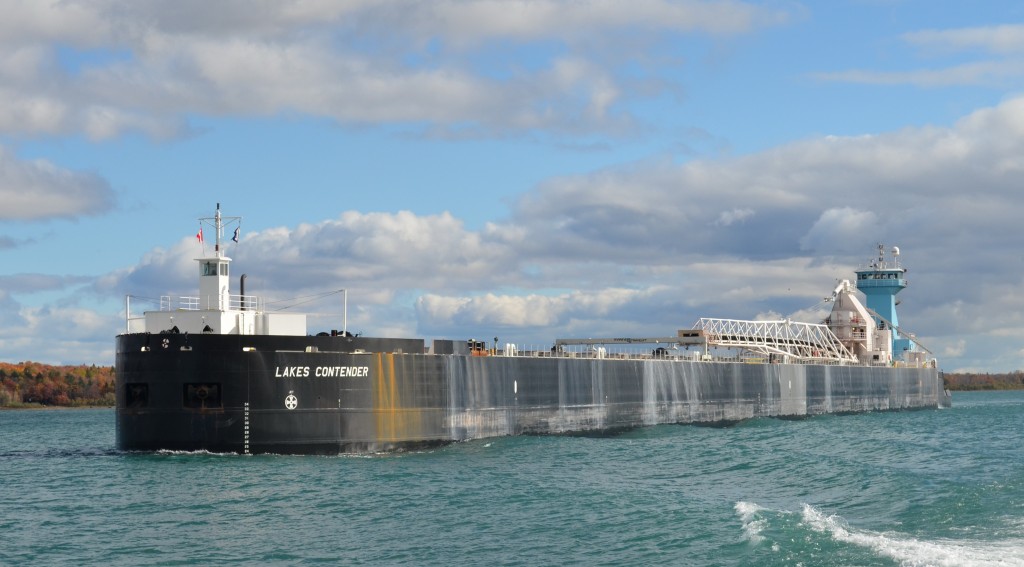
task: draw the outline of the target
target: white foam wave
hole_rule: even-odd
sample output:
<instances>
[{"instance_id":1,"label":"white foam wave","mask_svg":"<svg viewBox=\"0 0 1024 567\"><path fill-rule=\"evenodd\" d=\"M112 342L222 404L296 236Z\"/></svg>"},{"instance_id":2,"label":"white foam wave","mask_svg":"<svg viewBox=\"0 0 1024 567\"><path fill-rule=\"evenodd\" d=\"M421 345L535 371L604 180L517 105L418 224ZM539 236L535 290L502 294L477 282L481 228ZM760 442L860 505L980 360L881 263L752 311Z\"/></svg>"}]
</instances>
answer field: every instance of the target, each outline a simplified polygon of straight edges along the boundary
<instances>
[{"instance_id":1,"label":"white foam wave","mask_svg":"<svg viewBox=\"0 0 1024 567\"><path fill-rule=\"evenodd\" d=\"M761 543L765 539L761 534L766 525L767 520L760 514L764 508L754 503L740 501L735 504L734 508L740 518L746 539L752 543L757 544Z\"/></svg>"},{"instance_id":2,"label":"white foam wave","mask_svg":"<svg viewBox=\"0 0 1024 567\"><path fill-rule=\"evenodd\" d=\"M211 452L207 450L173 450L161 449L154 452L156 454L166 456L203 456L226 457L250 456L248 455L240 455L236 453L225 453Z\"/></svg>"},{"instance_id":3,"label":"white foam wave","mask_svg":"<svg viewBox=\"0 0 1024 567\"><path fill-rule=\"evenodd\" d=\"M889 557L908 567L925 566L945 567L950 566L979 567L1024 565L1024 539L990 542L954 540L922 541L903 534L874 532L849 527L841 517L834 515L827 515L810 505L804 505L802 516L803 522L817 532L829 534L834 540L867 548L882 556Z\"/></svg>"}]
</instances>

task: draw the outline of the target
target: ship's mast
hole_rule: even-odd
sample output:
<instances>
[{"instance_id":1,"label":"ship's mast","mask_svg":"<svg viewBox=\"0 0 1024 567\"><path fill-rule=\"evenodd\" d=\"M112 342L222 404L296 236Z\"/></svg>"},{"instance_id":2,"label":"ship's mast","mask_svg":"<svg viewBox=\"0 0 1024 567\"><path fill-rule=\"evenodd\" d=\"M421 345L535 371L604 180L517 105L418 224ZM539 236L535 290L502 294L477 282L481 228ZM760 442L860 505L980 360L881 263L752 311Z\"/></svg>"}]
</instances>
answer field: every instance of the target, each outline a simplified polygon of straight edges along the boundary
<instances>
[{"instance_id":1,"label":"ship's mast","mask_svg":"<svg viewBox=\"0 0 1024 567\"><path fill-rule=\"evenodd\" d=\"M196 258L200 265L200 307L206 309L225 310L229 308L229 266L231 259L225 256L222 244L224 227L229 224L238 223L240 228L241 217L223 217L218 202L214 217L203 217L199 219L201 224L213 225L215 239L215 247L213 256Z\"/></svg>"},{"instance_id":2,"label":"ship's mast","mask_svg":"<svg viewBox=\"0 0 1024 567\"><path fill-rule=\"evenodd\" d=\"M223 241L224 239L224 230L233 224L240 225L242 217L230 216L222 216L219 202L216 207L215 215L211 217L199 217L200 226L205 225L212 226L214 230L215 242L214 254L218 257L223 257L224 253ZM237 241L237 234L233 240Z\"/></svg>"},{"instance_id":3,"label":"ship's mast","mask_svg":"<svg viewBox=\"0 0 1024 567\"><path fill-rule=\"evenodd\" d=\"M220 203L218 202L216 206L215 219L216 234L215 245L215 252L218 256L222 256L223 254L220 248L220 244L222 236L222 232L223 228L222 219L220 208Z\"/></svg>"}]
</instances>

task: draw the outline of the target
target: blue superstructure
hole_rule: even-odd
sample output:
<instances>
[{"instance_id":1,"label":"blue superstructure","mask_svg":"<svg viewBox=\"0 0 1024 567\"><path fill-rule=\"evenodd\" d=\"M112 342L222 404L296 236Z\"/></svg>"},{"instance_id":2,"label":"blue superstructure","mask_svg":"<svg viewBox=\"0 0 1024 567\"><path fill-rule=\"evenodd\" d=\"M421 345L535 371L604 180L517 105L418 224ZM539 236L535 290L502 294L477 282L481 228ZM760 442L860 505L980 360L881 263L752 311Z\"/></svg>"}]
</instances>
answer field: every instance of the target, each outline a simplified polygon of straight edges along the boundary
<instances>
[{"instance_id":1,"label":"blue superstructure","mask_svg":"<svg viewBox=\"0 0 1024 567\"><path fill-rule=\"evenodd\" d=\"M905 288L908 283L904 276L906 271L899 263L899 247L893 247L891 261L886 261L884 245L879 244L878 258L870 263L867 268L857 270L856 288L866 295L867 308L872 311L877 325L891 327L892 331L892 352L894 357L900 356L903 352L915 350L915 344L910 338L902 336L898 328L898 318L896 308L896 294Z\"/></svg>"}]
</instances>

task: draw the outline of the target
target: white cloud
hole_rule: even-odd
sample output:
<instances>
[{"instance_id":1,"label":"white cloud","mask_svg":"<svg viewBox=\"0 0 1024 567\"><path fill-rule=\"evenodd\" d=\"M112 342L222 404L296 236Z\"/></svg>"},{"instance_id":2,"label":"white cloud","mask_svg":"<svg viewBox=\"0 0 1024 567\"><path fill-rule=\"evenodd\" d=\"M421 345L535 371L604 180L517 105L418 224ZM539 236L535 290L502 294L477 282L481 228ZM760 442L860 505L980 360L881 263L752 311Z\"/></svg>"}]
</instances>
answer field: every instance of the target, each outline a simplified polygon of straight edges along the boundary
<instances>
[{"instance_id":1,"label":"white cloud","mask_svg":"<svg viewBox=\"0 0 1024 567\"><path fill-rule=\"evenodd\" d=\"M1017 24L966 28L920 30L902 34L901 39L905 42L934 52L947 53L977 52L976 60L938 67L883 71L860 69L817 73L813 75L818 80L878 85L912 85L924 88L932 88L970 85L1003 86L1011 82L1018 83L1024 72L1024 26Z\"/></svg>"},{"instance_id":2,"label":"white cloud","mask_svg":"<svg viewBox=\"0 0 1024 567\"><path fill-rule=\"evenodd\" d=\"M946 346L942 350L941 355L947 357L958 357L963 355L966 350L966 340L960 339Z\"/></svg>"},{"instance_id":3,"label":"white cloud","mask_svg":"<svg viewBox=\"0 0 1024 567\"><path fill-rule=\"evenodd\" d=\"M979 61L935 69L918 69L899 71L850 70L834 72L823 72L814 74L815 78L825 81L855 83L874 85L912 85L925 88L947 87L951 86L1004 85L1008 79L1018 79L1024 75L1024 61L1012 60L1008 61Z\"/></svg>"},{"instance_id":4,"label":"white cloud","mask_svg":"<svg viewBox=\"0 0 1024 567\"><path fill-rule=\"evenodd\" d=\"M112 335L119 329L117 316L99 312L93 309L67 302L55 303L42 306L27 306L18 301L5 291L0 288L0 360L19 362L29 360L54 364L109 364L114 355ZM73 292L80 286L71 286L73 278L58 283L59 278L37 276L33 278L15 277L21 282L12 282L10 278L5 278L4 284L13 284L20 288L29 279L33 279L48 291L62 289ZM18 289L25 292L41 290Z\"/></svg>"},{"instance_id":5,"label":"white cloud","mask_svg":"<svg viewBox=\"0 0 1024 567\"><path fill-rule=\"evenodd\" d=\"M876 214L870 211L859 210L849 207L826 209L807 233L799 239L800 249L814 253L854 253L868 248L877 235L881 233Z\"/></svg>"},{"instance_id":6,"label":"white cloud","mask_svg":"<svg viewBox=\"0 0 1024 567\"><path fill-rule=\"evenodd\" d=\"M499 296L492 294L468 298L443 297L431 294L427 294L417 299L417 309L421 322L429 327L440 326L477 326L484 324L499 327L519 327L530 326L535 327L552 326L559 322L559 316L565 308L564 304L565 298L553 298L535 295L519 296Z\"/></svg>"},{"instance_id":7,"label":"white cloud","mask_svg":"<svg viewBox=\"0 0 1024 567\"><path fill-rule=\"evenodd\" d=\"M616 65L635 64L639 57L614 63L602 53L635 49L641 57L650 47L634 48L607 33L643 29L645 33L736 35L786 22L787 12L733 0L693 1L642 0L628 4L609 0L510 2L493 1L408 3L402 1L339 3L314 1L278 2L178 2L172 7L158 2L8 2L0 31L0 132L12 134L84 134L99 141L133 131L160 138L186 133L185 116L268 115L293 112L328 117L345 124L408 123L444 135L498 135L511 132L624 132L634 129L634 119L618 107L620 100L644 91L629 85L645 81L617 71ZM471 55L506 43L536 45L530 66L475 67Z\"/></svg>"},{"instance_id":8,"label":"white cloud","mask_svg":"<svg viewBox=\"0 0 1024 567\"><path fill-rule=\"evenodd\" d=\"M693 321L668 295L665 287L655 286L646 289L602 288L547 295L532 293L520 295L488 293L470 296L424 294L417 299L415 306L419 333L430 336L456 337L471 336L481 337L500 336L502 340L519 344L548 345L554 338L578 336L582 332L588 337L637 335L662 336L673 334L677 328L689 328ZM665 310L666 303L674 308ZM638 315L648 321L638 320Z\"/></svg>"},{"instance_id":9,"label":"white cloud","mask_svg":"<svg viewBox=\"0 0 1024 567\"><path fill-rule=\"evenodd\" d=\"M748 208L737 208L721 212L714 224L721 226L729 226L735 223L741 222L755 214L755 210Z\"/></svg>"},{"instance_id":10,"label":"white cloud","mask_svg":"<svg viewBox=\"0 0 1024 567\"><path fill-rule=\"evenodd\" d=\"M564 40L580 41L612 30L635 27L716 34L735 34L748 32L756 28L782 23L789 18L786 12L737 1L714 2L692 1L638 0L628 3L611 0L591 0L584 2L546 1L538 2L509 2L486 0L471 2L435 2L404 11L401 20L405 27L426 36L440 31L456 45L473 45L496 38L507 38L522 41L536 40L554 37Z\"/></svg>"},{"instance_id":11,"label":"white cloud","mask_svg":"<svg viewBox=\"0 0 1024 567\"><path fill-rule=\"evenodd\" d=\"M943 50L981 49L985 51L996 53L1024 53L1024 25L1016 24L940 30L922 30L906 33L902 37L906 42L920 46Z\"/></svg>"},{"instance_id":12,"label":"white cloud","mask_svg":"<svg viewBox=\"0 0 1024 567\"><path fill-rule=\"evenodd\" d=\"M105 180L94 174L70 171L59 167L45 160L21 161L0 146L0 201L3 205L0 209L0 221L15 220L37 220L57 217L66 218L103 213L111 209L114 201L113 192Z\"/></svg>"},{"instance_id":13,"label":"white cloud","mask_svg":"<svg viewBox=\"0 0 1024 567\"><path fill-rule=\"evenodd\" d=\"M583 175L549 180L515 204L514 224L527 227L535 242L558 242L558 248L534 251L587 254L598 251L608 259L628 264L679 263L697 257L734 254L751 257L797 255L813 249L817 253L848 255L879 240L932 251L953 230L960 245L989 251L1016 235L1004 231L1018 223L1019 180L1024 166L1024 98L1014 98L994 107L972 113L948 128L932 127L910 128L874 136L830 137L798 142L730 160L701 160L678 165L666 162L640 162ZM722 211L757 211L756 215L729 213L722 217ZM742 217L744 222L724 222Z\"/></svg>"},{"instance_id":14,"label":"white cloud","mask_svg":"<svg viewBox=\"0 0 1024 567\"><path fill-rule=\"evenodd\" d=\"M262 272L284 277L277 285L298 289L324 286L324 282L342 282L346 285L372 289L384 287L411 288L447 287L452 288L493 285L517 266L509 248L496 233L466 231L462 222L448 213L420 217L404 210L396 213L361 213L349 211L337 219L301 225L293 230L283 228L249 234L234 256L239 265L259 265Z\"/></svg>"},{"instance_id":15,"label":"white cloud","mask_svg":"<svg viewBox=\"0 0 1024 567\"><path fill-rule=\"evenodd\" d=\"M93 47L102 45L109 41L114 31L107 16L107 10L113 7L111 2L88 3L84 2L40 2L33 0L7 0L4 4L4 16L0 21L0 43L7 46L55 42L83 47Z\"/></svg>"},{"instance_id":16,"label":"white cloud","mask_svg":"<svg viewBox=\"0 0 1024 567\"><path fill-rule=\"evenodd\" d=\"M97 278L94 286L98 293L105 296L118 296L133 294L149 300L153 304L158 304L160 295L194 295L197 288L198 267L195 259L201 255L196 247L196 239L188 236L169 249L157 248L147 253L135 266L117 271Z\"/></svg>"}]
</instances>

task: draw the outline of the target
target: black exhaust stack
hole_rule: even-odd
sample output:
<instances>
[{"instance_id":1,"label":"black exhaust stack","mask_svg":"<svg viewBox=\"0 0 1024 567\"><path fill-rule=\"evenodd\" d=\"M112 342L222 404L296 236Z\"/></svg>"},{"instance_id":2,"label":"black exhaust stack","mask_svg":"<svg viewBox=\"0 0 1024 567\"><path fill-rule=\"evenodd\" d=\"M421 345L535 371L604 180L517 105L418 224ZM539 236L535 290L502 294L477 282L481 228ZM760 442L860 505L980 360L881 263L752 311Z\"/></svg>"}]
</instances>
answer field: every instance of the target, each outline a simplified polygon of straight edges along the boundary
<instances>
[{"instance_id":1,"label":"black exhaust stack","mask_svg":"<svg viewBox=\"0 0 1024 567\"><path fill-rule=\"evenodd\" d=\"M243 273L240 277L240 310L246 310L245 287L245 282L247 275Z\"/></svg>"}]
</instances>

